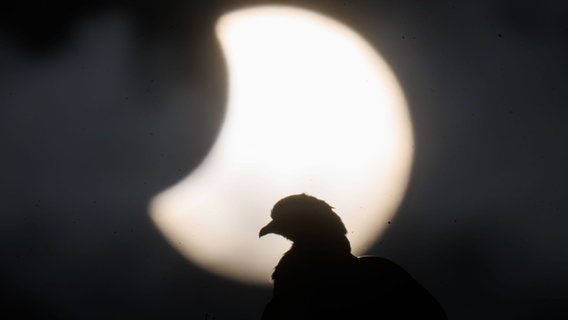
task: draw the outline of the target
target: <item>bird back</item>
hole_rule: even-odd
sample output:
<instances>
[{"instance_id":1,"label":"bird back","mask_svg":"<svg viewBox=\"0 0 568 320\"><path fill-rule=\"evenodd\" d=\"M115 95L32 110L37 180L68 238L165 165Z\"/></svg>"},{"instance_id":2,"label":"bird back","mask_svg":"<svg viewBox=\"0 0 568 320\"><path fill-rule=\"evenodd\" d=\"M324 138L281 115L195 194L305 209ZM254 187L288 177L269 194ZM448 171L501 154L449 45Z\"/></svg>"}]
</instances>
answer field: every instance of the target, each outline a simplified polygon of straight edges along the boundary
<instances>
[{"instance_id":1,"label":"bird back","mask_svg":"<svg viewBox=\"0 0 568 320\"><path fill-rule=\"evenodd\" d=\"M318 319L446 319L444 311L430 293L416 281L402 268L386 258L374 257L357 258L351 255L343 257L323 257L305 256L289 251L277 266L274 275L274 294L263 315L263 320Z\"/></svg>"}]
</instances>

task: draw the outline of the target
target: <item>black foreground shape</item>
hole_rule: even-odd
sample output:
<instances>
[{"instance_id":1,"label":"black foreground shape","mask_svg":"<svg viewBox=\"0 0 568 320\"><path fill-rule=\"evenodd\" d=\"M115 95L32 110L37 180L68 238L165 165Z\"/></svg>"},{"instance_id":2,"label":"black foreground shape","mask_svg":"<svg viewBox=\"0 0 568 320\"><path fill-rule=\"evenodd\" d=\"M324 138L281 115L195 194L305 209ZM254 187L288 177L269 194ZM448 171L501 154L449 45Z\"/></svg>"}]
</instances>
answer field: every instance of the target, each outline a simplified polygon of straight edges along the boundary
<instances>
[{"instance_id":1,"label":"black foreground shape","mask_svg":"<svg viewBox=\"0 0 568 320\"><path fill-rule=\"evenodd\" d=\"M273 297L265 308L262 320L345 319L447 319L443 309L433 296L401 267L386 258L378 257L356 257L352 255L349 241L345 236L347 232L340 218L326 202L305 194L289 196L277 202L271 212L272 221L260 230L259 237L272 233L282 235L293 242L291 249L286 252L276 267L272 277L274 281Z\"/></svg>"}]
</instances>

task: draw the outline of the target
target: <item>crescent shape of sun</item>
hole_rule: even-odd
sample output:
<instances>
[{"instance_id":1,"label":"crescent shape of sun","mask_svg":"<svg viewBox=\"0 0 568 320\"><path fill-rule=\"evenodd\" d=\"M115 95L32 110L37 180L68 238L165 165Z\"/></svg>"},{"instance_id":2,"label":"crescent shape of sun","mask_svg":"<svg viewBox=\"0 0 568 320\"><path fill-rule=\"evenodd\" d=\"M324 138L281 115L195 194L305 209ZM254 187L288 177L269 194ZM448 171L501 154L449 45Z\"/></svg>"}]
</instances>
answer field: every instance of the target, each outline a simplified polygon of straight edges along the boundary
<instances>
[{"instance_id":1,"label":"crescent shape of sun","mask_svg":"<svg viewBox=\"0 0 568 320\"><path fill-rule=\"evenodd\" d=\"M227 61L229 82L228 102L224 123L216 141L207 157L188 177L158 195L151 201L150 212L152 219L171 244L195 264L215 274L246 283L269 284L273 268L290 245L284 238L276 236L258 238L258 230L269 221L271 207L280 199L291 194L306 193L324 200L333 206L344 222L355 254L361 254L376 240L394 214L405 192L411 167L413 139L410 120L405 99L393 73L375 50L354 31L334 20L314 12L296 8L279 6L262 6L234 11L221 17L215 28Z\"/></svg>"}]
</instances>

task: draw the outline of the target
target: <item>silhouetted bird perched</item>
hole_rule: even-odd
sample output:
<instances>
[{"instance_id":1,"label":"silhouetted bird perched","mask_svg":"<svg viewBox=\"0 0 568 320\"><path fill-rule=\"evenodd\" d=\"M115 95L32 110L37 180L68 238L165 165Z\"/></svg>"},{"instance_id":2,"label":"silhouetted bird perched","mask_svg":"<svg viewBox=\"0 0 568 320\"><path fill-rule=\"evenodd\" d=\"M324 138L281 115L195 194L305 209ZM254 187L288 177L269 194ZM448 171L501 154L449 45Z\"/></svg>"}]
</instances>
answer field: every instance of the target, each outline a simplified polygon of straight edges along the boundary
<instances>
[{"instance_id":1,"label":"silhouetted bird perched","mask_svg":"<svg viewBox=\"0 0 568 320\"><path fill-rule=\"evenodd\" d=\"M271 213L272 221L260 230L259 237L272 233L282 235L293 242L291 249L286 252L276 267L272 277L274 281L273 297L266 307L262 316L262 320L346 319L447 319L442 308L429 292L412 278L406 271L386 258L376 257L364 257L358 258L352 255L349 242L345 235L347 231L340 218L326 202L305 194L300 194L287 197L277 202Z\"/></svg>"}]
</instances>

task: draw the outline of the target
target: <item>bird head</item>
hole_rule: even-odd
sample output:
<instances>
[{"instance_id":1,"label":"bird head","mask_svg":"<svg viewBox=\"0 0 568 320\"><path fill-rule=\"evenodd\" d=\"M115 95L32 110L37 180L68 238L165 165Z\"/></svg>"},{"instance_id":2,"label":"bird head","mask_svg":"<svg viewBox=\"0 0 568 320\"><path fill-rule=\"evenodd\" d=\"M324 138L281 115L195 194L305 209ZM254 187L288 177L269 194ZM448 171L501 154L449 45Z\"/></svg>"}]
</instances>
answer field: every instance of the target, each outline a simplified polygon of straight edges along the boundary
<instances>
[{"instance_id":1,"label":"bird head","mask_svg":"<svg viewBox=\"0 0 568 320\"><path fill-rule=\"evenodd\" d=\"M324 241L331 239L343 238L347 232L345 227L340 218L329 204L312 196L304 194L299 194L286 197L278 201L274 206L271 212L272 221L260 230L259 237L272 233L280 235L294 242L313 242Z\"/></svg>"}]
</instances>

